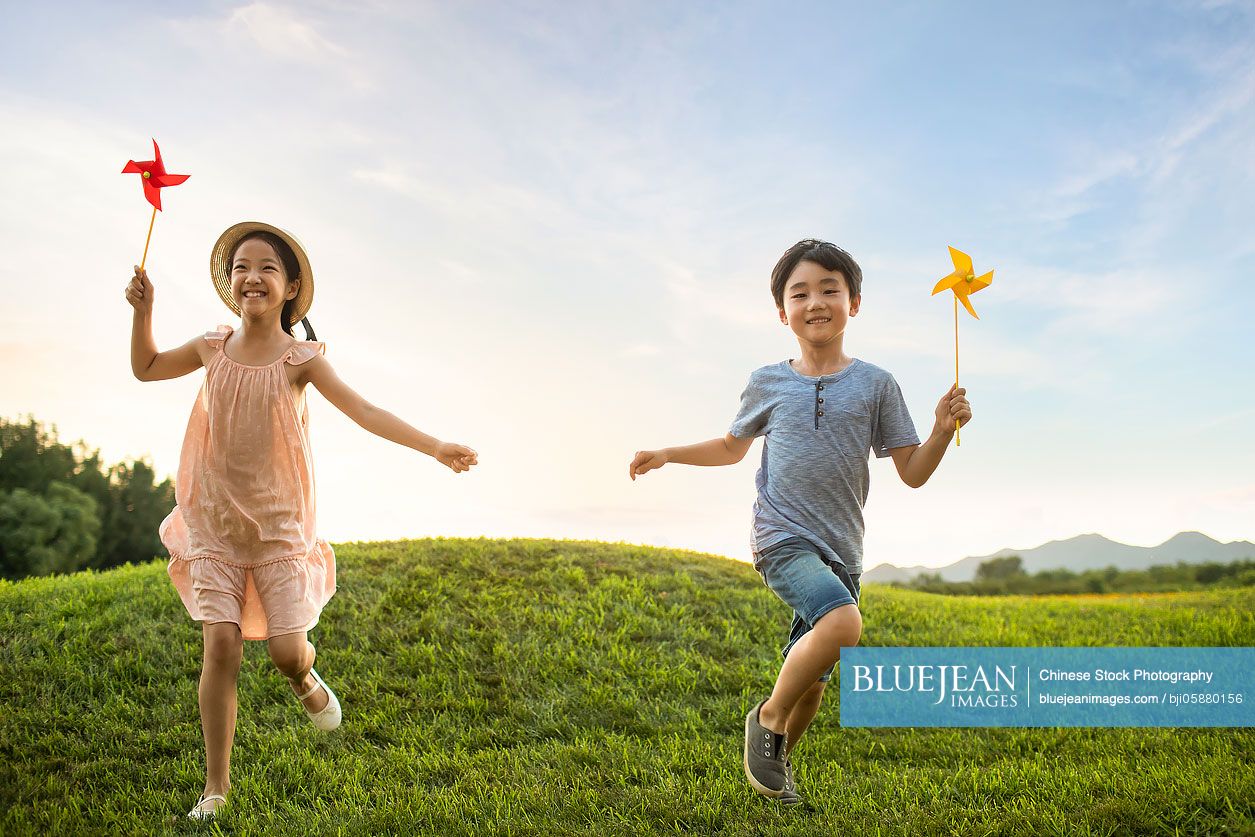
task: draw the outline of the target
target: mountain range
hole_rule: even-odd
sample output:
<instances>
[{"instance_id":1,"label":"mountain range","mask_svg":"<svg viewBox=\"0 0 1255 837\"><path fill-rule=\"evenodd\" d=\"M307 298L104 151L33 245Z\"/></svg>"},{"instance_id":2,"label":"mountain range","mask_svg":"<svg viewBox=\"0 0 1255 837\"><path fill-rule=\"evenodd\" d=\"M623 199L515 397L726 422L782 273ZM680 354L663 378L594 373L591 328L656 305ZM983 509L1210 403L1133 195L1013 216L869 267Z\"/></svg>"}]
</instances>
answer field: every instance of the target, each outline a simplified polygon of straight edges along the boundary
<instances>
[{"instance_id":1,"label":"mountain range","mask_svg":"<svg viewBox=\"0 0 1255 837\"><path fill-rule=\"evenodd\" d=\"M1141 547L1120 543L1098 534L1085 534L1064 540L1052 541L1030 549L1003 549L989 555L968 557L939 569L920 566L900 567L890 564L880 564L863 574L861 581L877 583L900 583L909 581L921 573L939 573L945 581L972 581L980 564L991 559L1017 555L1022 558L1024 571L1031 574L1050 569L1067 569L1077 573L1114 566L1121 570L1137 570L1156 565L1206 562L1227 563L1244 559L1255 559L1255 544L1246 540L1221 543L1199 532L1181 532L1156 547Z\"/></svg>"}]
</instances>

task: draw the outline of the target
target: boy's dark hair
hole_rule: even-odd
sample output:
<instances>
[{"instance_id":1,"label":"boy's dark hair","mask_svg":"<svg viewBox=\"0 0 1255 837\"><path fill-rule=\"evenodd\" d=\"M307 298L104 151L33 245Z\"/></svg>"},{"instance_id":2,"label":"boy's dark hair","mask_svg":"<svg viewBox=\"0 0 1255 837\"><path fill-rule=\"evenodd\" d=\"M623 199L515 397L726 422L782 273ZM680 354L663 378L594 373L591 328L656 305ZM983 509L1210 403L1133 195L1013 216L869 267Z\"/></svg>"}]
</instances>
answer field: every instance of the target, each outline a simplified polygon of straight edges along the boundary
<instances>
[{"instance_id":1,"label":"boy's dark hair","mask_svg":"<svg viewBox=\"0 0 1255 837\"><path fill-rule=\"evenodd\" d=\"M813 239L805 239L790 247L778 261L772 272L771 281L771 290L777 307L783 309L784 305L783 301L786 282L801 261L813 262L830 271L839 271L844 278L851 300L860 295L862 276L861 269L849 253L830 243Z\"/></svg>"},{"instance_id":2,"label":"boy's dark hair","mask_svg":"<svg viewBox=\"0 0 1255 837\"><path fill-rule=\"evenodd\" d=\"M280 237L268 231L261 230L247 234L237 242L230 255L228 264L233 265L236 251L247 241L255 239L263 241L270 245L282 264L287 282L301 280L300 263L290 246ZM289 336L293 336L291 318L297 299L285 300L280 319L282 328ZM301 320L307 334L306 340L315 340L314 332L307 318Z\"/></svg>"}]
</instances>

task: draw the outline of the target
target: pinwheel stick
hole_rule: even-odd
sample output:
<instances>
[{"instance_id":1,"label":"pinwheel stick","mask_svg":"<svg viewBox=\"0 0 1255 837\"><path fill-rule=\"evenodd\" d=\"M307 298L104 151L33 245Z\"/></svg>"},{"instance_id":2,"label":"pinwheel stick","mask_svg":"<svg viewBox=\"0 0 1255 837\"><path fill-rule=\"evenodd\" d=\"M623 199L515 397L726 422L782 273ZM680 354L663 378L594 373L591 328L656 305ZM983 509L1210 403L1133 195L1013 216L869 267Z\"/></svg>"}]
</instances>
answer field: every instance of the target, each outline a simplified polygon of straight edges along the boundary
<instances>
[{"instance_id":1,"label":"pinwheel stick","mask_svg":"<svg viewBox=\"0 0 1255 837\"><path fill-rule=\"evenodd\" d=\"M957 390L959 381L958 338L958 309L959 303L957 294L954 297L954 316L955 338L955 386ZM956 418L956 424L955 439L956 447L960 445L960 422Z\"/></svg>"},{"instance_id":2,"label":"pinwheel stick","mask_svg":"<svg viewBox=\"0 0 1255 837\"><path fill-rule=\"evenodd\" d=\"M937 282L932 291L934 295L947 289L952 290L954 297L955 361L955 389L957 390L959 382L958 310L960 301L973 318L980 319L968 298L970 294L978 292L992 283L994 270L979 276L974 275L971 257L951 246L949 250L955 270ZM955 445L960 446L960 421L955 418Z\"/></svg>"},{"instance_id":3,"label":"pinwheel stick","mask_svg":"<svg viewBox=\"0 0 1255 837\"><path fill-rule=\"evenodd\" d=\"M157 211L157 207L153 207L152 216L145 244L140 266L141 272L144 268L147 254Z\"/></svg>"}]
</instances>

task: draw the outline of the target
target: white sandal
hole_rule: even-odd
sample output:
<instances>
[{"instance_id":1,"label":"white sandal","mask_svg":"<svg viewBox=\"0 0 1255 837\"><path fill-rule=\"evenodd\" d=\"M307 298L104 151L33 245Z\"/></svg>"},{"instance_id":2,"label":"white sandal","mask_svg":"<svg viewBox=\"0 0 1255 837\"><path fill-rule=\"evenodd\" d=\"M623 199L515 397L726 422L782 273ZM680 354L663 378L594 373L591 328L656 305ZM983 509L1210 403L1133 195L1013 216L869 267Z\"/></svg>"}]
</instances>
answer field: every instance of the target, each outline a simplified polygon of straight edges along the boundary
<instances>
[{"instance_id":1,"label":"white sandal","mask_svg":"<svg viewBox=\"0 0 1255 837\"><path fill-rule=\"evenodd\" d=\"M316 682L315 686L303 695L297 696L310 719L318 729L329 732L336 729L340 725L342 718L341 706L335 694L325 683L315 670L311 668L310 674ZM304 706L304 701L317 692L320 687L327 692L328 700L326 706L318 712L313 712Z\"/></svg>"},{"instance_id":2,"label":"white sandal","mask_svg":"<svg viewBox=\"0 0 1255 837\"><path fill-rule=\"evenodd\" d=\"M223 795L213 794L208 796L202 795L196 804L187 816L192 819L201 820L209 820L214 818L217 813L226 803L226 799ZM205 807L205 804L215 800L219 801L223 804L212 808Z\"/></svg>"},{"instance_id":3,"label":"white sandal","mask_svg":"<svg viewBox=\"0 0 1255 837\"><path fill-rule=\"evenodd\" d=\"M314 678L316 685L303 695L299 695L298 699L306 713L317 728L323 731L333 731L340 725L342 718L341 706L336 696L311 666L310 675ZM312 712L304 705L304 701L315 693L320 687L326 691L328 698L327 702L323 709L317 712ZM312 643L307 643L316 657L316 650Z\"/></svg>"}]
</instances>

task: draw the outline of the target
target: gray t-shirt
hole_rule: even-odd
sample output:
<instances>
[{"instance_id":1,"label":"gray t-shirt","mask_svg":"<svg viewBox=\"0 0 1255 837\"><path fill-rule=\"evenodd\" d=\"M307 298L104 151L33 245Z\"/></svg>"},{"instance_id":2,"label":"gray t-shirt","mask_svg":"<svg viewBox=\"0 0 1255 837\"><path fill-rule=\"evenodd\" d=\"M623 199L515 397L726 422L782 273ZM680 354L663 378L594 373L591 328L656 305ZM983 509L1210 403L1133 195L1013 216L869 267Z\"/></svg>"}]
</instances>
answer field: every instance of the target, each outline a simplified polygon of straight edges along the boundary
<instances>
[{"instance_id":1,"label":"gray t-shirt","mask_svg":"<svg viewBox=\"0 0 1255 837\"><path fill-rule=\"evenodd\" d=\"M862 571L864 523L862 511L869 487L868 451L885 458L893 448L920 444L900 389L890 372L856 359L838 373L817 377L803 376L786 361L754 370L741 399L741 407L729 430L739 439L765 436L761 466L756 476L757 498L754 505L751 549L755 554L790 537L801 537L818 547L829 561L841 562L852 575Z\"/></svg>"}]
</instances>

